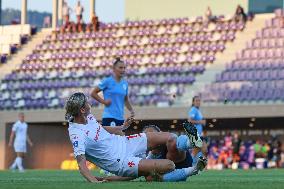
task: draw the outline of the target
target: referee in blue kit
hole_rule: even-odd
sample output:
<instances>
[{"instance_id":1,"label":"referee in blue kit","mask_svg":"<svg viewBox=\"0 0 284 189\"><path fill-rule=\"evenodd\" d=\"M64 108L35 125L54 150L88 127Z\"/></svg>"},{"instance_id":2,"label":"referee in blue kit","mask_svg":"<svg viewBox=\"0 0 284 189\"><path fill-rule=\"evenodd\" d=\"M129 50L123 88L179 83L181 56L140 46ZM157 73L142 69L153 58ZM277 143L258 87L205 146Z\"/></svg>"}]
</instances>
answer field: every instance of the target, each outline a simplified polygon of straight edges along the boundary
<instances>
[{"instance_id":1,"label":"referee in blue kit","mask_svg":"<svg viewBox=\"0 0 284 189\"><path fill-rule=\"evenodd\" d=\"M124 121L124 105L130 111L131 117L135 117L135 113L129 100L128 93L128 83L123 77L125 74L126 66L124 62L120 58L116 58L115 62L113 64L113 73L111 76L104 78L96 88L92 91L91 96L99 102L105 105L102 118L102 126L116 126L123 125ZM104 100L97 94L103 90L103 94Z\"/></svg>"}]
</instances>

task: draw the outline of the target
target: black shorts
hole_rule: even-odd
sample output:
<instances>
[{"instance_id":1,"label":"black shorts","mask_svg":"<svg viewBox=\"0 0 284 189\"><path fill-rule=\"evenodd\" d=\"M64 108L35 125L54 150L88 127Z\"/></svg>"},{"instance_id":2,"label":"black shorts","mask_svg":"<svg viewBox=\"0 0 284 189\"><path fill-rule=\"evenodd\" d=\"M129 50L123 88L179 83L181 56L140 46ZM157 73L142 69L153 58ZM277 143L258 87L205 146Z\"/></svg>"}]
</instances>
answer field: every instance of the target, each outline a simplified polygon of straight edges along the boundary
<instances>
[{"instance_id":1,"label":"black shorts","mask_svg":"<svg viewBox=\"0 0 284 189\"><path fill-rule=\"evenodd\" d=\"M176 169L180 169L190 167L192 167L193 160L190 152L188 151L186 152L186 156L185 160L181 161L183 162L175 163L175 167Z\"/></svg>"},{"instance_id":2,"label":"black shorts","mask_svg":"<svg viewBox=\"0 0 284 189\"><path fill-rule=\"evenodd\" d=\"M102 121L102 126L119 126L123 125L124 121L125 120L119 120L112 118L103 118Z\"/></svg>"}]
</instances>

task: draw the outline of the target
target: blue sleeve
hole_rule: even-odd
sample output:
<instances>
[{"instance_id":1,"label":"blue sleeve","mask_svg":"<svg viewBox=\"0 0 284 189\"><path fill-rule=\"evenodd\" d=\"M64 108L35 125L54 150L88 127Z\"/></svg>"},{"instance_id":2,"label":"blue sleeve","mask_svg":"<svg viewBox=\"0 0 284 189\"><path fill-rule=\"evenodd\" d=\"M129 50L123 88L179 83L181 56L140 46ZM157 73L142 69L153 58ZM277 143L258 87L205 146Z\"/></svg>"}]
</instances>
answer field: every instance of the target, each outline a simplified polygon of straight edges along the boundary
<instances>
[{"instance_id":1,"label":"blue sleeve","mask_svg":"<svg viewBox=\"0 0 284 189\"><path fill-rule=\"evenodd\" d=\"M103 79L100 83L99 82L98 88L103 91L104 90L107 88L108 82L108 78Z\"/></svg>"},{"instance_id":2,"label":"blue sleeve","mask_svg":"<svg viewBox=\"0 0 284 189\"><path fill-rule=\"evenodd\" d=\"M188 115L190 118L195 120L197 113L196 109L192 107L189 112L189 115Z\"/></svg>"}]
</instances>

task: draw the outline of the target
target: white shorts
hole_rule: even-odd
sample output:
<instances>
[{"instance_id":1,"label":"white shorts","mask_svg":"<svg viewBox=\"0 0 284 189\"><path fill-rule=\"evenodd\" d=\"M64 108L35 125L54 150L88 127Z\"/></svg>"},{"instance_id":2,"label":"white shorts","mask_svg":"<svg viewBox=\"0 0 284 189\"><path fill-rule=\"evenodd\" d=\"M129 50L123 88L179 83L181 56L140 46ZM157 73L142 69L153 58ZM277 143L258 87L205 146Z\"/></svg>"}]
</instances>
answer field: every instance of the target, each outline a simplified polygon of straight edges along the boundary
<instances>
[{"instance_id":1,"label":"white shorts","mask_svg":"<svg viewBox=\"0 0 284 189\"><path fill-rule=\"evenodd\" d=\"M27 148L25 143L21 143L23 144L14 144L14 148L15 152L27 153L25 152L27 152Z\"/></svg>"},{"instance_id":2,"label":"white shorts","mask_svg":"<svg viewBox=\"0 0 284 189\"><path fill-rule=\"evenodd\" d=\"M132 177L138 177L138 167L140 160L145 158L146 157L147 145L147 138L145 133L139 133L141 134L136 134L128 136L126 136L126 144L127 152L124 159L123 158L121 169L120 169L118 174L119 176Z\"/></svg>"}]
</instances>

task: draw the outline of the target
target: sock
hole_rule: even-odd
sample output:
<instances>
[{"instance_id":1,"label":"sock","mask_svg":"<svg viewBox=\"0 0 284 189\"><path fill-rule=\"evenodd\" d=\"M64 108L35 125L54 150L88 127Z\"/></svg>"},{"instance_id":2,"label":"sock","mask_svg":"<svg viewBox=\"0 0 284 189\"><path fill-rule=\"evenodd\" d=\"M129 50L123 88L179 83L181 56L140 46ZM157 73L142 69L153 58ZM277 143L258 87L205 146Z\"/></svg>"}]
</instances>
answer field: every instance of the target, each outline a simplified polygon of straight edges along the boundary
<instances>
[{"instance_id":1,"label":"sock","mask_svg":"<svg viewBox=\"0 0 284 189\"><path fill-rule=\"evenodd\" d=\"M177 137L176 142L176 146L178 150L182 151L186 151L192 148L191 142L189 140L188 136L184 135L181 135Z\"/></svg>"},{"instance_id":2,"label":"sock","mask_svg":"<svg viewBox=\"0 0 284 189\"><path fill-rule=\"evenodd\" d=\"M16 169L17 167L16 158L13 163L10 167L10 169Z\"/></svg>"},{"instance_id":3,"label":"sock","mask_svg":"<svg viewBox=\"0 0 284 189\"><path fill-rule=\"evenodd\" d=\"M164 174L162 178L163 178L163 181L168 182L173 182L186 181L187 177L187 176L184 169L175 169L174 171Z\"/></svg>"},{"instance_id":4,"label":"sock","mask_svg":"<svg viewBox=\"0 0 284 189\"><path fill-rule=\"evenodd\" d=\"M201 151L197 153L196 156L192 156L193 161L192 164L192 165L196 165L197 162L199 157L204 155L202 153Z\"/></svg>"},{"instance_id":5,"label":"sock","mask_svg":"<svg viewBox=\"0 0 284 189\"><path fill-rule=\"evenodd\" d=\"M20 171L22 171L24 169L22 165L22 158L21 157L17 157L16 159L16 163Z\"/></svg>"},{"instance_id":6,"label":"sock","mask_svg":"<svg viewBox=\"0 0 284 189\"><path fill-rule=\"evenodd\" d=\"M187 177L194 175L196 175L198 172L196 168L196 166L192 167L184 168L182 169L184 170Z\"/></svg>"}]
</instances>

